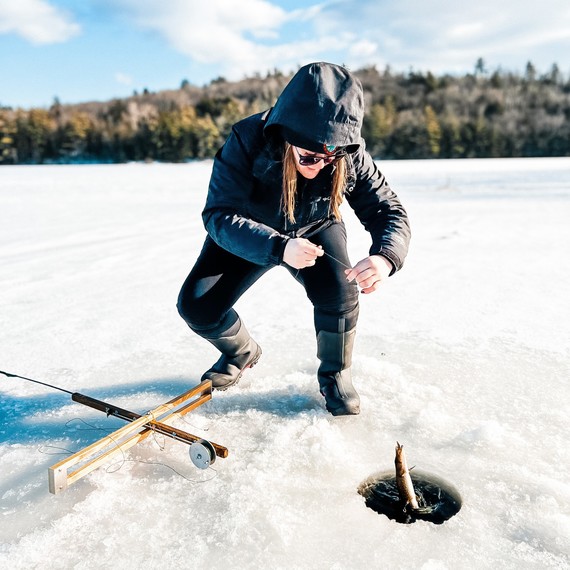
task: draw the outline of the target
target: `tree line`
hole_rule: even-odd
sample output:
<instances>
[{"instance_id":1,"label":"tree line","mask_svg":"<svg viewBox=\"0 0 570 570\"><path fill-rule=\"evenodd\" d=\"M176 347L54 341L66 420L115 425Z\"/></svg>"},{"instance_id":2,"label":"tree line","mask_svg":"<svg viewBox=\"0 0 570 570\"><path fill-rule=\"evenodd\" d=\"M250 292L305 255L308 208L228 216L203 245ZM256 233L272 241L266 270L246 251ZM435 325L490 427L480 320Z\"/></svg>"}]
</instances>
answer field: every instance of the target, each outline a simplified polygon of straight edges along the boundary
<instances>
[{"instance_id":1,"label":"tree line","mask_svg":"<svg viewBox=\"0 0 570 570\"><path fill-rule=\"evenodd\" d=\"M362 82L365 94L366 112L362 131L368 149L375 158L400 159L570 156L570 78L564 76L555 63L547 73L539 73L530 61L522 73L500 70L488 71L483 60L479 58L472 72L460 76L415 72L394 72L388 67L381 71L372 66L354 72ZM178 89L150 93L146 89L127 98L108 101L64 105L57 98L49 108L15 109L0 106L0 164L36 164L40 163L158 161L176 162L213 157L237 120L270 107L291 77L275 70L263 77L259 75L231 83L220 77L204 87L196 87L185 79Z\"/></svg>"}]
</instances>

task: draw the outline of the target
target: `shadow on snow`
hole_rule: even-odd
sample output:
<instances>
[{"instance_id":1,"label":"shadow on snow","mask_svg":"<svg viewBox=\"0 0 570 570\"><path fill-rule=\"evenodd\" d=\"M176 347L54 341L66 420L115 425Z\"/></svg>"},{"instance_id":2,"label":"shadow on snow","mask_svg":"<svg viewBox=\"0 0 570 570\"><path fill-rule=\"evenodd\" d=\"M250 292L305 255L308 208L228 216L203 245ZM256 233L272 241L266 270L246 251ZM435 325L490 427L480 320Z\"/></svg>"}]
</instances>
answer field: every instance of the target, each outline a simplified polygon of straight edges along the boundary
<instances>
[{"instance_id":1,"label":"shadow on snow","mask_svg":"<svg viewBox=\"0 0 570 570\"><path fill-rule=\"evenodd\" d=\"M21 396L2 395L0 401L0 444L48 444L55 440L72 440L74 445L87 445L103 437L102 431L107 433L125 425L124 421L112 417L106 418L102 413L72 401L70 396L62 393ZM228 392L213 391L213 399L191 413L212 419L230 414L241 414L253 411L283 417L288 417L306 413L326 414L322 398L317 391L309 393L291 393L289 388L258 392L249 389L241 392L239 386ZM129 397L133 398L151 392L156 393L156 400L151 407L157 406L200 384L197 379L157 378L115 387L81 391L86 395L143 414L149 409L138 409L128 403ZM62 410L69 406L68 413Z\"/></svg>"}]
</instances>

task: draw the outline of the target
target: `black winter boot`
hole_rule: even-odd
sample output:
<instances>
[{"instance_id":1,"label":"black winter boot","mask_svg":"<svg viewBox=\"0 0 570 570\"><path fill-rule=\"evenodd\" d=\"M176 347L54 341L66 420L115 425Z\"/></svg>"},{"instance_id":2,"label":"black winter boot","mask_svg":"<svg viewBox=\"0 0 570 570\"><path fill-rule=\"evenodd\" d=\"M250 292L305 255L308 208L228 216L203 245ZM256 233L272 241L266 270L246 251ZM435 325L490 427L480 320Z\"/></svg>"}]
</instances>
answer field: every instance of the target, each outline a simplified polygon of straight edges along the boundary
<instances>
[{"instance_id":1,"label":"black winter boot","mask_svg":"<svg viewBox=\"0 0 570 570\"><path fill-rule=\"evenodd\" d=\"M326 402L326 408L333 416L360 414L360 398L352 384L351 374L352 352L356 330L354 327L351 331L335 333L319 330L317 337L317 355L321 362L318 371L318 377L321 393L324 397Z\"/></svg>"},{"instance_id":2,"label":"black winter boot","mask_svg":"<svg viewBox=\"0 0 570 570\"><path fill-rule=\"evenodd\" d=\"M238 383L244 371L257 363L262 353L261 348L250 336L242 321L238 320L236 324L216 338L207 338L222 354L218 361L207 371L202 376L201 381L211 379L213 388L220 390L224 390ZM237 327L237 332L233 332Z\"/></svg>"}]
</instances>

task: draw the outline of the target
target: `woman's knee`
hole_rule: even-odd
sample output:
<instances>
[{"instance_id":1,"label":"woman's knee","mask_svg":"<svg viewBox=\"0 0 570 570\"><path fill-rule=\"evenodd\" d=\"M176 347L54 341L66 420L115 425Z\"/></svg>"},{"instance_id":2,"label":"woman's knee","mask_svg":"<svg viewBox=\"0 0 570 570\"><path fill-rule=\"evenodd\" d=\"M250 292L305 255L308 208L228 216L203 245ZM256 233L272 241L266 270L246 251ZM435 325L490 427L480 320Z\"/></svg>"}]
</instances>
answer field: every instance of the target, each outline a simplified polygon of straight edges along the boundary
<instances>
[{"instance_id":1,"label":"woman's knee","mask_svg":"<svg viewBox=\"0 0 570 570\"><path fill-rule=\"evenodd\" d=\"M186 323L193 329L206 327L211 323L216 321L219 316L211 314L211 310L208 303L203 301L199 293L199 283L193 277L191 273L184 283L180 291L177 302L177 309L179 314Z\"/></svg>"},{"instance_id":2,"label":"woman's knee","mask_svg":"<svg viewBox=\"0 0 570 570\"><path fill-rule=\"evenodd\" d=\"M355 282L347 282L344 272L342 274L337 271L330 273L323 278L321 287L313 287L307 293L316 309L317 308L329 313L342 314L349 313L359 306L359 295L358 288Z\"/></svg>"},{"instance_id":3,"label":"woman's knee","mask_svg":"<svg viewBox=\"0 0 570 570\"><path fill-rule=\"evenodd\" d=\"M227 305L214 295L204 295L205 286L202 279L195 280L191 274L185 282L179 294L177 304L178 313L191 329L203 336L214 336L232 326L236 321L238 317L231 305Z\"/></svg>"},{"instance_id":4,"label":"woman's knee","mask_svg":"<svg viewBox=\"0 0 570 570\"><path fill-rule=\"evenodd\" d=\"M198 318L197 309L197 305L189 287L188 287L186 282L180 292L176 304L178 312L182 319L188 323L188 325L192 327L192 323Z\"/></svg>"}]
</instances>

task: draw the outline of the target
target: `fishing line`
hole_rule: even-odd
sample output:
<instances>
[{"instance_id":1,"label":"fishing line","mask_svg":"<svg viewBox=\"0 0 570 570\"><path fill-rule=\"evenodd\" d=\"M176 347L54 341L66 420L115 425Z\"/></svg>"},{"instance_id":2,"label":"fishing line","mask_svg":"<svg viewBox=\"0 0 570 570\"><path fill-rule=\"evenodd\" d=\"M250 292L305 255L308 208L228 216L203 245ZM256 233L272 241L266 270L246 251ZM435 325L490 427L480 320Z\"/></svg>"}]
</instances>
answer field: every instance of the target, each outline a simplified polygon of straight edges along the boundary
<instances>
[{"instance_id":1,"label":"fishing line","mask_svg":"<svg viewBox=\"0 0 570 570\"><path fill-rule=\"evenodd\" d=\"M178 418L176 418L191 427L197 430L208 432L210 428L208 427L201 427L194 424L188 421L185 417L186 416L181 416Z\"/></svg>"},{"instance_id":2,"label":"fishing line","mask_svg":"<svg viewBox=\"0 0 570 570\"><path fill-rule=\"evenodd\" d=\"M38 448L38 452L45 455L72 455L74 452L65 448L56 446L48 445L43 445ZM51 452L45 451L43 451L48 449L58 450L60 451L55 452Z\"/></svg>"},{"instance_id":3,"label":"fishing line","mask_svg":"<svg viewBox=\"0 0 570 570\"><path fill-rule=\"evenodd\" d=\"M165 463L156 461L147 461L140 459L128 459L117 441L116 441L108 435L117 448L121 451L122 459L108 465L104 472L113 474L121 470L126 463L137 463L149 465L161 466L171 470L174 473L183 479L191 483L204 483L212 480L218 475L217 470L210 466L209 468L215 474L207 479L201 480L193 479L181 473L171 466ZM38 448L38 452L45 455L73 455L75 452L62 447L48 445ZM79 431L99 431L103 432L110 431L114 431L113 429L105 428L92 424L82 418L78 417L68 421L65 425L69 427L72 422L80 422L89 427L83 428L73 428ZM159 434L153 429L154 440L160 451L164 451L166 447L165 443L161 444L156 437ZM48 449L59 451L52 452Z\"/></svg>"},{"instance_id":4,"label":"fishing line","mask_svg":"<svg viewBox=\"0 0 570 570\"><path fill-rule=\"evenodd\" d=\"M165 436L161 434L162 440L162 442L159 442L158 435L159 435L151 426L150 428L153 433L153 439L160 451L164 451L166 448L166 438Z\"/></svg>"},{"instance_id":5,"label":"fishing line","mask_svg":"<svg viewBox=\"0 0 570 570\"><path fill-rule=\"evenodd\" d=\"M115 444L121 450L122 456L121 460L111 464L105 469L106 473L112 474L121 470L126 463L134 463L159 466L169 469L174 473L183 479L191 483L205 483L217 477L217 472L213 467L209 466L208 469L210 469L214 472L213 476L203 480L192 479L184 475L174 468L166 463L155 461L148 461L140 459L128 459L119 444L113 440ZM154 433L154 439L160 451L164 451L166 449L166 445L161 445L156 438L156 431L150 427L150 428ZM114 465L118 465L119 466L113 470Z\"/></svg>"},{"instance_id":6,"label":"fishing line","mask_svg":"<svg viewBox=\"0 0 570 570\"><path fill-rule=\"evenodd\" d=\"M116 428L104 428L91 424L82 418L78 417L67 421L65 424L66 427L71 427L72 422L80 422L88 426L87 428L77 427L72 428L78 431L109 431L111 432L116 430Z\"/></svg>"},{"instance_id":7,"label":"fishing line","mask_svg":"<svg viewBox=\"0 0 570 570\"><path fill-rule=\"evenodd\" d=\"M159 466L169 469L174 473L183 479L191 483L205 483L217 477L217 472L213 467L209 466L208 469L211 469L215 473L212 477L202 480L193 479L181 473L171 466L165 463L156 461L148 461L140 459L128 459L125 454L125 453L121 448L122 458L120 461L111 464L105 469L106 473L112 474L121 470L126 463L134 463ZM150 428L154 433L154 440L160 451L164 451L166 449L166 445L161 445L156 438L156 432L150 426ZM113 470L114 465L118 465L119 466ZM118 443L114 442L118 447Z\"/></svg>"},{"instance_id":8,"label":"fishing line","mask_svg":"<svg viewBox=\"0 0 570 570\"><path fill-rule=\"evenodd\" d=\"M107 433L107 436L115 446L121 453L122 459L110 465L106 469L106 473L114 473L118 471L128 462L160 466L168 468L180 477L191 483L202 483L210 481L217 476L217 471L210 465L206 468L212 470L214 475L207 479L200 480L192 479L184 475L169 465L162 462L148 461L136 459L127 459L125 452L119 443L112 436ZM52 384L16 374L0 370L0 374L10 378L17 378L53 389L71 395L73 400L75 396L81 396L81 395ZM72 455L75 453L63 447L51 446L40 446L37 452L47 455ZM115 431L114 429L104 428L91 424L82 418L78 417L66 422L66 426L70 427L71 422L78 421L89 427L85 428L80 427L75 429L81 431L100 431L102 432ZM159 432L150 425L146 427L153 432L153 438L160 451L164 451L166 447L166 438L161 442L156 438ZM193 425L183 418L182 419L186 424ZM198 428L207 432L209 428ZM214 448L209 444L212 453L214 453ZM49 449L56 450L55 452L45 451ZM113 467L119 465L114 470Z\"/></svg>"},{"instance_id":9,"label":"fishing line","mask_svg":"<svg viewBox=\"0 0 570 570\"><path fill-rule=\"evenodd\" d=\"M321 247L321 249L326 256L327 256L338 263L345 268L350 270L353 268L337 258L326 251ZM299 275L300 269L297 269L295 276L296 279Z\"/></svg>"},{"instance_id":10,"label":"fishing line","mask_svg":"<svg viewBox=\"0 0 570 570\"><path fill-rule=\"evenodd\" d=\"M323 249L324 254L326 255L344 267L348 269L352 269L352 267L351 267L335 257Z\"/></svg>"},{"instance_id":11,"label":"fishing line","mask_svg":"<svg viewBox=\"0 0 570 570\"><path fill-rule=\"evenodd\" d=\"M147 461L135 459L126 459L121 462L121 466L117 469L111 472L110 469L113 465L113 464L109 466L105 472L113 474L120 470L125 463L137 463L164 467L170 470L183 479L189 482L194 484L205 483L210 481L217 477L218 473L217 470L212 467L207 468L215 473L207 479L200 480L192 479L181 473L171 466L167 464L161 462Z\"/></svg>"},{"instance_id":12,"label":"fishing line","mask_svg":"<svg viewBox=\"0 0 570 570\"><path fill-rule=\"evenodd\" d=\"M73 422L80 422L88 426L87 428L76 427L72 428L76 431L114 431L114 428L102 428L91 424L82 418L79 417L68 420L65 424L66 428L70 428ZM71 455L76 453L66 448L50 445L43 445L38 448L38 452L45 455ZM60 450L56 452L52 452L44 451L49 449L54 450Z\"/></svg>"}]
</instances>

